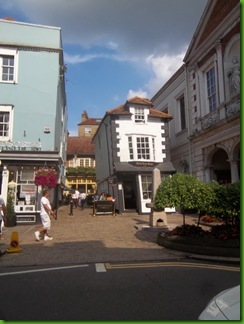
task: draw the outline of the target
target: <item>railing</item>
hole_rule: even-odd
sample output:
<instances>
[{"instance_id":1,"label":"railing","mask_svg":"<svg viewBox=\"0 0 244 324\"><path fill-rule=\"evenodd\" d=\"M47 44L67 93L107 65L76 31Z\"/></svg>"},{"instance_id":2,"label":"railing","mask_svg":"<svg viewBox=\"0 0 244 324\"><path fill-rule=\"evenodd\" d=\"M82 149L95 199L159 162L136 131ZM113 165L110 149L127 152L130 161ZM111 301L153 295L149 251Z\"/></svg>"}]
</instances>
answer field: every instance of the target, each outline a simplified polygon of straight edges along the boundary
<instances>
[{"instance_id":1,"label":"railing","mask_svg":"<svg viewBox=\"0 0 244 324\"><path fill-rule=\"evenodd\" d=\"M38 142L33 142L15 141L14 142L8 141L0 141L0 150L18 151L18 150L35 151L40 151L41 149L41 142L37 141Z\"/></svg>"}]
</instances>

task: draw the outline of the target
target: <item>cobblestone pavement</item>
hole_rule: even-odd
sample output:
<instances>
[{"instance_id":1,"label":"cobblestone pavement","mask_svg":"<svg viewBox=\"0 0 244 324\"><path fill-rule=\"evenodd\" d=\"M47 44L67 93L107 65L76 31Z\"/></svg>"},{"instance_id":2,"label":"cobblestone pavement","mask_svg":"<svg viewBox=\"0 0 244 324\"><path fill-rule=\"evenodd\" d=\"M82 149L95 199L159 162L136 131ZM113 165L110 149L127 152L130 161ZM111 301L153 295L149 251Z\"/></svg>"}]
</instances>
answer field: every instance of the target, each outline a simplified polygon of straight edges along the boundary
<instances>
[{"instance_id":1,"label":"cobblestone pavement","mask_svg":"<svg viewBox=\"0 0 244 324\"><path fill-rule=\"evenodd\" d=\"M30 225L20 225L10 228L3 228L3 236L0 242L0 247L1 251L5 251L9 246L11 238L12 232L18 232L19 245L22 250L20 253L9 253L5 254L0 257L0 263L1 267L40 265L54 265L105 262L168 260L183 258L185 256L184 252L170 250L158 245L156 241L159 230L147 229L142 229L142 225L148 225L149 219L149 215L138 215L137 213L118 215L114 216L110 215L106 215L92 216L92 208L87 207L83 210L79 209L74 209L74 216L69 216L69 206L63 206L58 209L58 220L52 219L52 226L49 232L54 238L52 241L45 242L42 240L38 242L35 239L34 232L41 226L36 224ZM167 216L168 224L172 228L182 223L182 215L176 214L170 214ZM197 219L193 216L187 216L187 223L194 223Z\"/></svg>"}]
</instances>

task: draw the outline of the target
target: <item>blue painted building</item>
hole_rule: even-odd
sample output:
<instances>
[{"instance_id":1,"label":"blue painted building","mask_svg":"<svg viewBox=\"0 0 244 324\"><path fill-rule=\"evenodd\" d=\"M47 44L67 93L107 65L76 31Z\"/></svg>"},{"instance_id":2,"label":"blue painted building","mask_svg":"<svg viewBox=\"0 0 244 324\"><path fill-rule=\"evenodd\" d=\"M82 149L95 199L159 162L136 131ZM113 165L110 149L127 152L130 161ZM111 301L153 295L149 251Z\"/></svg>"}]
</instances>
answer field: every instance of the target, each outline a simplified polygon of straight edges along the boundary
<instances>
[{"instance_id":1,"label":"blue painted building","mask_svg":"<svg viewBox=\"0 0 244 324\"><path fill-rule=\"evenodd\" d=\"M56 27L36 25L0 19L0 147L1 173L0 186L1 193L6 200L9 182L15 183L16 210L26 211L26 206L36 206L37 202L36 187L34 183L35 171L43 167L54 167L57 172L57 190L65 180L66 144L67 130L67 112L65 86L65 75L66 68L64 64L61 33L61 29ZM58 196L58 189L53 195Z\"/></svg>"}]
</instances>

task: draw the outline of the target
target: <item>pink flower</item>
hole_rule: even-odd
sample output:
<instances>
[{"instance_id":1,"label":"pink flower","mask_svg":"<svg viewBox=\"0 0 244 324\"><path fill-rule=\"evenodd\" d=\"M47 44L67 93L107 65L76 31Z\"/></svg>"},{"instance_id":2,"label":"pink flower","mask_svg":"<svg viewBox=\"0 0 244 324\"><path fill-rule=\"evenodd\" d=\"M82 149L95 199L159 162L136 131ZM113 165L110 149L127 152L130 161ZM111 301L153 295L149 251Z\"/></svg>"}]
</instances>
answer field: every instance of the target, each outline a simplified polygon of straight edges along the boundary
<instances>
[{"instance_id":1,"label":"pink flower","mask_svg":"<svg viewBox=\"0 0 244 324\"><path fill-rule=\"evenodd\" d=\"M41 185L42 186L46 186L50 188L55 188L57 184L57 173L55 169L56 168L40 168L40 169L36 171L35 178L35 185L37 186Z\"/></svg>"}]
</instances>

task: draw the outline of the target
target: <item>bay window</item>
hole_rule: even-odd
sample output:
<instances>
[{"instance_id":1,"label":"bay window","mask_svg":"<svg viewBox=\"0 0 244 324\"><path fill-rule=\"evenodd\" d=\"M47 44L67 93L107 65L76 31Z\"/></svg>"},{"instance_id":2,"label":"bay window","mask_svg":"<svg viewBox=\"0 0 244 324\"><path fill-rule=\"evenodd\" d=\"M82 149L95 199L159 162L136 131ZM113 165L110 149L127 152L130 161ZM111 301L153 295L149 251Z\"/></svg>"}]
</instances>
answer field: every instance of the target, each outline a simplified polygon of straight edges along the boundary
<instances>
[{"instance_id":1,"label":"bay window","mask_svg":"<svg viewBox=\"0 0 244 324\"><path fill-rule=\"evenodd\" d=\"M155 139L153 136L149 136L131 135L132 136L128 136L128 140L129 158L130 161L155 161Z\"/></svg>"}]
</instances>

